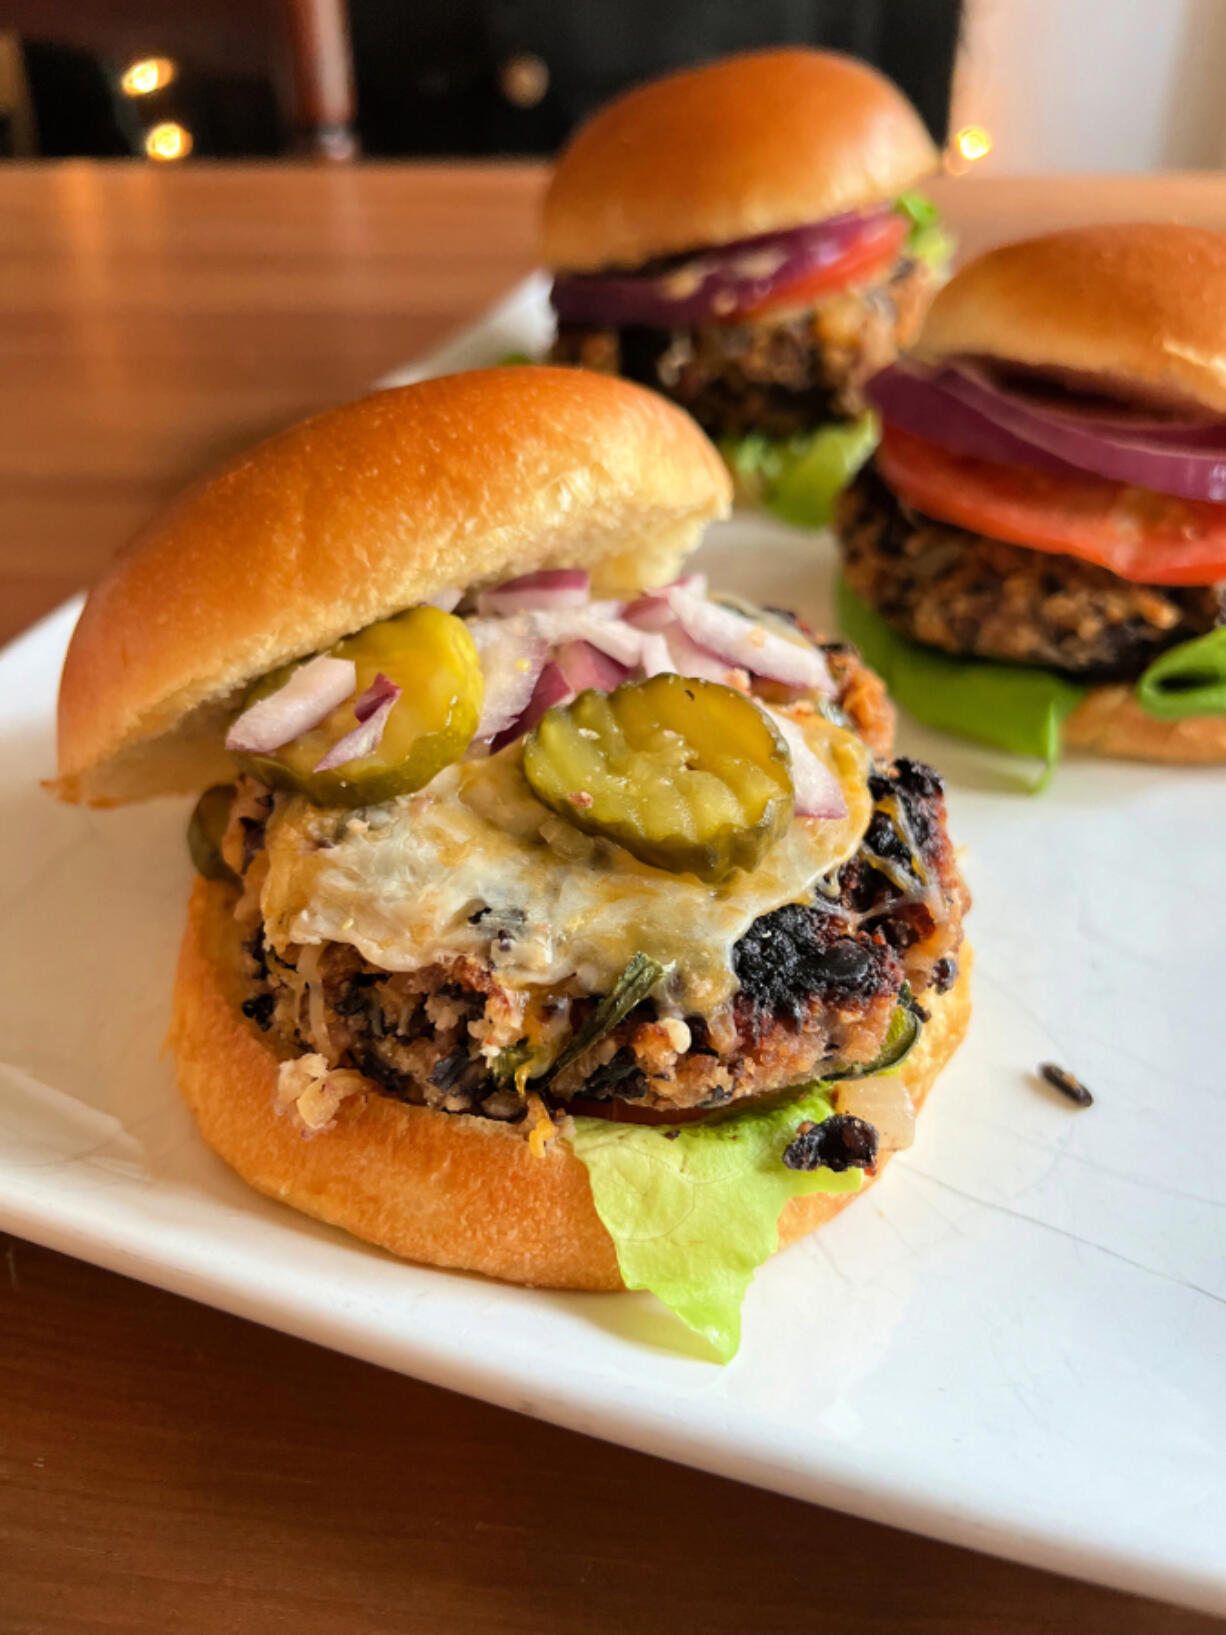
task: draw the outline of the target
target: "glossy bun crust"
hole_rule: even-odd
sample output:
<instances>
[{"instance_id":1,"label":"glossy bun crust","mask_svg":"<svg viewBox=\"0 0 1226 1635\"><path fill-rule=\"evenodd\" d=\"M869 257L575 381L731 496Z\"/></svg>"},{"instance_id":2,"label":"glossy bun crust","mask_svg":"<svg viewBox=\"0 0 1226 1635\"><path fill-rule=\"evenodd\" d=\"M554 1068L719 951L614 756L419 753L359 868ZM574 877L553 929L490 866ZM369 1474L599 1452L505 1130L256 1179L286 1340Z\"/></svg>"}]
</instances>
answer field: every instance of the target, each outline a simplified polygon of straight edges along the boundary
<instances>
[{"instance_id":1,"label":"glossy bun crust","mask_svg":"<svg viewBox=\"0 0 1226 1635\"><path fill-rule=\"evenodd\" d=\"M342 1102L334 1126L309 1138L274 1106L279 1057L259 1029L240 1015L239 934L232 914L234 893L223 883L196 881L176 981L171 1034L180 1088L209 1146L256 1190L409 1260L471 1271L526 1285L610 1291L621 1287L613 1244L596 1215L585 1166L561 1143L537 1159L518 1130L493 1120L439 1112L406 1104L374 1091ZM918 1106L963 1037L970 1014L968 949L959 983L931 1005L932 1020L900 1072ZM780 1244L788 1244L824 1223L857 1195L816 1195L790 1201L780 1219Z\"/></svg>"},{"instance_id":2,"label":"glossy bun crust","mask_svg":"<svg viewBox=\"0 0 1226 1635\"><path fill-rule=\"evenodd\" d=\"M107 804L198 788L234 775L222 745L225 725L248 681L450 587L488 582L556 564L589 567L597 588L630 590L671 579L705 525L730 507L730 481L718 455L690 417L657 395L623 380L573 369L526 367L464 373L378 393L319 415L259 445L187 491L122 551L90 595L68 650L60 689L58 794L68 800Z\"/></svg>"},{"instance_id":3,"label":"glossy bun crust","mask_svg":"<svg viewBox=\"0 0 1226 1635\"><path fill-rule=\"evenodd\" d=\"M1226 233L1174 224L1118 224L1071 229L999 247L968 263L936 296L913 354L931 364L957 354L985 357L1097 379L1125 396L1226 414Z\"/></svg>"},{"instance_id":4,"label":"glossy bun crust","mask_svg":"<svg viewBox=\"0 0 1226 1635\"><path fill-rule=\"evenodd\" d=\"M632 268L660 255L723 244L886 202L938 168L938 155L916 110L891 82L862 62L832 52L787 48L742 54L660 78L614 99L579 129L557 163L544 204L541 253L546 265L562 272Z\"/></svg>"}]
</instances>

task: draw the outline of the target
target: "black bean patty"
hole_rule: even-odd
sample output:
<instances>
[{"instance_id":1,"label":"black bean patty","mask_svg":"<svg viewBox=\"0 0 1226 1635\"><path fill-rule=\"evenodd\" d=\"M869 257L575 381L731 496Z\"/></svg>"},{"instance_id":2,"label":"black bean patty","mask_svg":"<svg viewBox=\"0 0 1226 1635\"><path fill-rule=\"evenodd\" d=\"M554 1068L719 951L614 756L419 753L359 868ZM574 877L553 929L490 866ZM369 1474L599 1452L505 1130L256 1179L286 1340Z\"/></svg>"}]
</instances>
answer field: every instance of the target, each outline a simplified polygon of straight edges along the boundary
<instances>
[{"instance_id":1,"label":"black bean patty","mask_svg":"<svg viewBox=\"0 0 1226 1635\"><path fill-rule=\"evenodd\" d=\"M942 784L930 769L905 758L871 775L876 810L859 852L840 870L829 895L783 907L755 921L733 952L739 989L727 1014L709 1023L697 1015L670 1021L647 999L576 1062L538 1086L548 1103L627 1101L662 1112L719 1106L817 1076L833 1062L871 1060L879 1053L905 983L916 994L944 990L954 979L968 897L946 833ZM389 1095L443 1110L514 1119L524 1110L509 1076L519 1059L517 1030L500 1034L510 1069L481 1050L480 1040L512 1012L492 970L469 959L403 974L380 971L347 944L327 943L308 972L297 948L275 953L257 919L246 947L249 993L242 1009L252 1022L296 1049L319 1052L332 1067L355 1066ZM563 1028L559 1043L582 1027L599 1000L560 995L552 1008Z\"/></svg>"},{"instance_id":2,"label":"black bean patty","mask_svg":"<svg viewBox=\"0 0 1226 1635\"><path fill-rule=\"evenodd\" d=\"M1226 619L1226 585L1203 587L1150 586L1132 583L1093 563L998 541L922 515L904 505L871 468L841 496L836 525L842 541L847 581L853 590L897 629L916 640L951 653L1046 667L1092 682L1135 679L1161 651L1214 628Z\"/></svg>"},{"instance_id":3,"label":"black bean patty","mask_svg":"<svg viewBox=\"0 0 1226 1635\"><path fill-rule=\"evenodd\" d=\"M688 410L711 436L731 436L755 429L779 437L811 430L826 422L856 416L863 411L862 385L914 338L931 289L931 274L922 264L903 259L887 281L871 288L834 294L814 310L776 322L713 323L671 330L634 326L618 329L561 324L551 359L620 375L663 392Z\"/></svg>"}]
</instances>

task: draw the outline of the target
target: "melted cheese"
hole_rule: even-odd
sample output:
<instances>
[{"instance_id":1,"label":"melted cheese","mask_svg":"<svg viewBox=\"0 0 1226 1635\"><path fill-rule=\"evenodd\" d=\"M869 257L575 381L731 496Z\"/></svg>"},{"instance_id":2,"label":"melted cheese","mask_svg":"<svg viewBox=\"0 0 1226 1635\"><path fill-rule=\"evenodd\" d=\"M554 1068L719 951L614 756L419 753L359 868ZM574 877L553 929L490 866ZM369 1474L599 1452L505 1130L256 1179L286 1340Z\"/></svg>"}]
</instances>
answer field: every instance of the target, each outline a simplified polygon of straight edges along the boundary
<instances>
[{"instance_id":1,"label":"melted cheese","mask_svg":"<svg viewBox=\"0 0 1226 1635\"><path fill-rule=\"evenodd\" d=\"M606 993L636 951L676 968L670 996L683 1010L709 1016L736 990L732 949L756 918L784 904L809 899L816 881L833 873L854 853L871 817L870 754L860 738L811 714L800 721L812 746L837 775L846 795L848 816L838 820L796 818L756 868L717 886L641 864L622 848L584 836L536 802L522 775L520 746L514 744L493 758L456 764L415 794L357 812L315 807L300 797L280 802L268 830L269 869L262 896L263 913L273 947L334 941L349 943L382 970L409 971L464 955L489 964L502 985L515 989L575 985L584 993Z\"/></svg>"}]
</instances>

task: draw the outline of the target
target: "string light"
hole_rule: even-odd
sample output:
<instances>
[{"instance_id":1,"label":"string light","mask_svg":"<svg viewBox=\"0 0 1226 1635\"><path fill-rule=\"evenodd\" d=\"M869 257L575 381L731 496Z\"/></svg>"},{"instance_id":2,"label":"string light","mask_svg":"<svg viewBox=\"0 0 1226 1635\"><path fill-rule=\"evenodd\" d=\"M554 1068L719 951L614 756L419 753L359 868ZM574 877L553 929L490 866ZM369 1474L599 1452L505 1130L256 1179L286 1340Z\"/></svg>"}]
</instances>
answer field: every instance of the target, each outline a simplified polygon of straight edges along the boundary
<instances>
[{"instance_id":1,"label":"string light","mask_svg":"<svg viewBox=\"0 0 1226 1635\"><path fill-rule=\"evenodd\" d=\"M122 92L131 97L144 96L162 88L171 83L177 76L177 64L168 58L148 58L135 61L125 69L120 81Z\"/></svg>"},{"instance_id":2,"label":"string light","mask_svg":"<svg viewBox=\"0 0 1226 1635\"><path fill-rule=\"evenodd\" d=\"M981 126L965 126L957 132L954 139L954 144L961 157L968 162L973 162L985 157L992 151L993 143L990 133Z\"/></svg>"},{"instance_id":3,"label":"string light","mask_svg":"<svg viewBox=\"0 0 1226 1635\"><path fill-rule=\"evenodd\" d=\"M161 161L175 161L187 157L192 150L193 140L190 131L174 121L167 121L156 124L145 135L145 152L150 159Z\"/></svg>"}]
</instances>

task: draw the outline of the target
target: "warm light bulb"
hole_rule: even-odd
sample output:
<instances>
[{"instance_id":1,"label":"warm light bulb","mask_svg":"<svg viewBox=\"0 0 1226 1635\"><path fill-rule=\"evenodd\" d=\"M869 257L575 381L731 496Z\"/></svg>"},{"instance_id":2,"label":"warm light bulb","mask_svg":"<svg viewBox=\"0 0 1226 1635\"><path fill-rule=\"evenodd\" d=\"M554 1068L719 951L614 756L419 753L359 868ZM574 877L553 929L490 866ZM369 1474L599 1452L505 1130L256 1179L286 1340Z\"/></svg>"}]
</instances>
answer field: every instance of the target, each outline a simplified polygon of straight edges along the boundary
<instances>
[{"instance_id":1,"label":"warm light bulb","mask_svg":"<svg viewBox=\"0 0 1226 1635\"><path fill-rule=\"evenodd\" d=\"M166 121L153 126L145 136L145 151L149 158L161 161L172 161L184 158L191 152L193 143L191 133L184 127L173 121Z\"/></svg>"},{"instance_id":2,"label":"warm light bulb","mask_svg":"<svg viewBox=\"0 0 1226 1635\"><path fill-rule=\"evenodd\" d=\"M160 89L172 82L177 74L177 66L172 60L164 58L146 58L131 63L123 74L120 82L121 88L126 95L133 97L143 96Z\"/></svg>"},{"instance_id":3,"label":"warm light bulb","mask_svg":"<svg viewBox=\"0 0 1226 1635\"><path fill-rule=\"evenodd\" d=\"M954 139L954 144L962 158L970 162L984 158L991 152L993 145L990 133L981 126L967 126L958 131Z\"/></svg>"}]
</instances>

